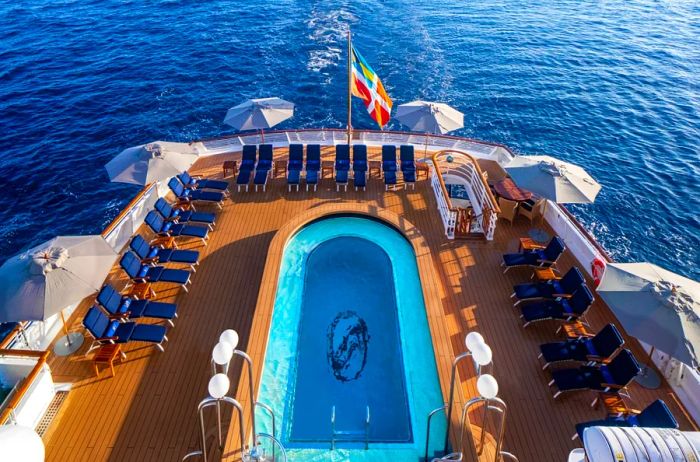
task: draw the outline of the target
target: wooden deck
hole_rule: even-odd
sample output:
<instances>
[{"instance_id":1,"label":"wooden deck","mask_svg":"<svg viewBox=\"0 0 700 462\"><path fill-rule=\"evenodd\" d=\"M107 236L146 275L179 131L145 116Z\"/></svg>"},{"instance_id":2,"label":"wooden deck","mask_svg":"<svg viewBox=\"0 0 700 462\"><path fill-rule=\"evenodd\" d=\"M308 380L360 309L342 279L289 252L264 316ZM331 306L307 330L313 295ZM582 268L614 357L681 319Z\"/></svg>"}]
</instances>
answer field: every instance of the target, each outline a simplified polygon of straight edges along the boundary
<instances>
[{"instance_id":1,"label":"wooden deck","mask_svg":"<svg viewBox=\"0 0 700 462\"><path fill-rule=\"evenodd\" d=\"M241 348L251 352L264 352L267 336L263 306L272 304L276 281L273 262L282 254L278 232L291 233L294 221L330 210L361 209L368 213L401 220L413 235L408 237L426 248L421 258L432 265L420 264L427 309L440 310L430 322L444 395L448 387L449 371L446 366L455 355L464 351L463 338L469 330L479 330L493 349L494 361L493 373L500 383L500 396L509 406L504 449L515 454L522 461L561 461L580 443L569 440L576 423L603 417L603 410L590 408L591 392L571 393L554 400L547 385L550 376L543 372L537 358L539 344L557 339L555 322L540 322L524 330L509 297L513 284L529 279L528 270L513 270L503 276L499 267L501 253L517 250L518 237L525 236L530 226L526 219L517 220L514 226L500 221L494 241L446 241L428 181L419 181L415 190L385 191L381 180L370 178L367 192L336 192L332 179L323 180L317 192L288 192L283 178L269 181L267 192L232 193L232 198L218 214L217 225L206 247L194 241L188 246L204 253L189 293L159 289L159 299L177 301L179 317L162 354L146 344L126 345L128 359L115 367L116 377L110 379L108 371L95 378L90 358L83 355L88 345L69 358L52 357L50 364L56 382L71 382L74 387L45 437L48 461L176 461L198 447L197 404L206 395L211 350L223 328L235 328L241 335ZM634 385L630 389L637 407L643 407L659 396L667 402L685 430L692 427L666 384L653 392ZM596 329L615 321L607 307L597 301L587 318ZM472 366L460 369L462 398L476 395ZM221 163L227 156L199 160L197 170L221 177ZM224 458L237 460L237 433L229 429ZM73 329L80 329L80 319L90 304L87 300L71 319ZM645 358L637 342L627 337L627 344L640 359ZM566 254L559 268L565 270L575 262ZM238 397L243 404L248 401L241 385ZM110 277L124 285L118 269ZM255 374L258 381L262 361L257 361Z\"/></svg>"}]
</instances>

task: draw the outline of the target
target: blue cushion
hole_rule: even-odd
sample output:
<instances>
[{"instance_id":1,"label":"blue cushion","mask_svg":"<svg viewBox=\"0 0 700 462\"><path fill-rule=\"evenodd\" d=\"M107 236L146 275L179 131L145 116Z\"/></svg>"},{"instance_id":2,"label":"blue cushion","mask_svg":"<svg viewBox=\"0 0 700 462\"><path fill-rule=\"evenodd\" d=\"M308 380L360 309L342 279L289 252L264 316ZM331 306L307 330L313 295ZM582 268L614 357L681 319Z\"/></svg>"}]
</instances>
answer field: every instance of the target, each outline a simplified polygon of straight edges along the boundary
<instances>
[{"instance_id":1,"label":"blue cushion","mask_svg":"<svg viewBox=\"0 0 700 462\"><path fill-rule=\"evenodd\" d=\"M266 184L268 176L268 171L266 170L256 170L255 173L254 180L254 184L258 185L262 185Z\"/></svg>"},{"instance_id":2,"label":"blue cushion","mask_svg":"<svg viewBox=\"0 0 700 462\"><path fill-rule=\"evenodd\" d=\"M339 183L344 184L348 182L348 171L346 170L337 170L336 173L336 177L335 179L337 183Z\"/></svg>"},{"instance_id":3,"label":"blue cushion","mask_svg":"<svg viewBox=\"0 0 700 462\"><path fill-rule=\"evenodd\" d=\"M253 169L257 160L257 145L244 145L242 151L241 170L249 168Z\"/></svg>"},{"instance_id":4,"label":"blue cushion","mask_svg":"<svg viewBox=\"0 0 700 462\"><path fill-rule=\"evenodd\" d=\"M198 188L207 189L224 190L228 189L229 183L226 181L210 179L202 179L196 182Z\"/></svg>"},{"instance_id":5,"label":"blue cushion","mask_svg":"<svg viewBox=\"0 0 700 462\"><path fill-rule=\"evenodd\" d=\"M415 170L409 171L411 170L405 170L401 173L403 173L403 178L405 182L410 183L414 183L416 180Z\"/></svg>"},{"instance_id":6,"label":"blue cushion","mask_svg":"<svg viewBox=\"0 0 700 462\"><path fill-rule=\"evenodd\" d=\"M503 254L503 260L506 266L536 265L538 264L538 256L533 253L525 252L527 253L507 254Z\"/></svg>"},{"instance_id":7,"label":"blue cushion","mask_svg":"<svg viewBox=\"0 0 700 462\"><path fill-rule=\"evenodd\" d=\"M151 228L153 232L158 233L162 232L163 225L165 223L162 217L157 211L152 210L148 212L148 213L145 219L146 224Z\"/></svg>"},{"instance_id":8,"label":"blue cushion","mask_svg":"<svg viewBox=\"0 0 700 462\"><path fill-rule=\"evenodd\" d=\"M397 180L396 173L393 171L385 171L384 176L384 183L387 184L396 184Z\"/></svg>"},{"instance_id":9,"label":"blue cushion","mask_svg":"<svg viewBox=\"0 0 700 462\"><path fill-rule=\"evenodd\" d=\"M183 224L174 224L172 227L172 234L176 236L184 236L201 238L205 238L208 236L209 228L204 226L189 225Z\"/></svg>"},{"instance_id":10,"label":"blue cushion","mask_svg":"<svg viewBox=\"0 0 700 462\"><path fill-rule=\"evenodd\" d=\"M591 339L587 340L587 347L589 351L589 354L598 356L602 358L608 358L620 348L624 344L624 340L619 332L613 324L608 324Z\"/></svg>"},{"instance_id":11,"label":"blue cushion","mask_svg":"<svg viewBox=\"0 0 700 462\"><path fill-rule=\"evenodd\" d=\"M560 304L551 303L548 301L546 302L534 303L522 307L521 309L524 320L528 322L550 319L562 318L566 317L565 313Z\"/></svg>"},{"instance_id":12,"label":"blue cushion","mask_svg":"<svg viewBox=\"0 0 700 462\"><path fill-rule=\"evenodd\" d=\"M156 202L154 208L162 215L167 218L171 218L175 215L177 211L173 209L173 208L165 199L161 197Z\"/></svg>"},{"instance_id":13,"label":"blue cushion","mask_svg":"<svg viewBox=\"0 0 700 462\"><path fill-rule=\"evenodd\" d=\"M196 184L198 182L193 178L191 177L187 171L183 171L181 174L177 175L178 179L186 186L192 186Z\"/></svg>"},{"instance_id":14,"label":"blue cushion","mask_svg":"<svg viewBox=\"0 0 700 462\"><path fill-rule=\"evenodd\" d=\"M679 426L677 421L663 400L658 399L645 408L638 416L632 416L629 420L632 424L644 427L661 428L678 428Z\"/></svg>"},{"instance_id":15,"label":"blue cushion","mask_svg":"<svg viewBox=\"0 0 700 462\"><path fill-rule=\"evenodd\" d=\"M287 179L287 183L290 184L299 184L300 180L300 170L289 170L288 172Z\"/></svg>"},{"instance_id":16,"label":"blue cushion","mask_svg":"<svg viewBox=\"0 0 700 462\"><path fill-rule=\"evenodd\" d=\"M185 193L185 189L183 185L181 183L178 178L174 177L169 180L168 185L175 195L179 197L184 195Z\"/></svg>"},{"instance_id":17,"label":"blue cushion","mask_svg":"<svg viewBox=\"0 0 700 462\"><path fill-rule=\"evenodd\" d=\"M159 281L176 283L180 284L184 284L188 282L190 277L189 271L177 269L163 269L158 279Z\"/></svg>"},{"instance_id":18,"label":"blue cushion","mask_svg":"<svg viewBox=\"0 0 700 462\"><path fill-rule=\"evenodd\" d=\"M166 329L163 325L147 324L136 324L130 337L130 340L135 341L139 341L157 343L163 342L166 333Z\"/></svg>"},{"instance_id":19,"label":"blue cushion","mask_svg":"<svg viewBox=\"0 0 700 462\"><path fill-rule=\"evenodd\" d=\"M587 349L584 340L573 340L572 341L548 343L540 345L540 350L543 356L543 358L547 363L570 360L575 361L586 361Z\"/></svg>"},{"instance_id":20,"label":"blue cushion","mask_svg":"<svg viewBox=\"0 0 700 462\"><path fill-rule=\"evenodd\" d=\"M176 312L176 305L172 303L154 302L146 300L134 300L131 305L130 314L130 318L147 317L161 319L173 319Z\"/></svg>"},{"instance_id":21,"label":"blue cushion","mask_svg":"<svg viewBox=\"0 0 700 462\"><path fill-rule=\"evenodd\" d=\"M305 179L307 184L314 184L318 183L318 171L316 170L307 170Z\"/></svg>"},{"instance_id":22,"label":"blue cushion","mask_svg":"<svg viewBox=\"0 0 700 462\"><path fill-rule=\"evenodd\" d=\"M165 249L162 251L167 253L167 261L179 263L194 264L198 262L199 258L199 252L194 250Z\"/></svg>"},{"instance_id":23,"label":"blue cushion","mask_svg":"<svg viewBox=\"0 0 700 462\"><path fill-rule=\"evenodd\" d=\"M363 172L356 172L353 178L353 182L355 187L365 187L366 185L366 174Z\"/></svg>"},{"instance_id":24,"label":"blue cushion","mask_svg":"<svg viewBox=\"0 0 700 462\"><path fill-rule=\"evenodd\" d=\"M248 169L241 169L238 174L237 178L236 179L236 184L241 185L248 184L250 181L252 170Z\"/></svg>"},{"instance_id":25,"label":"blue cushion","mask_svg":"<svg viewBox=\"0 0 700 462\"><path fill-rule=\"evenodd\" d=\"M88 311L82 321L83 325L94 338L100 338L106 336L104 335L110 323L109 318L105 314L101 312L97 306L93 306Z\"/></svg>"},{"instance_id":26,"label":"blue cushion","mask_svg":"<svg viewBox=\"0 0 700 462\"><path fill-rule=\"evenodd\" d=\"M207 201L220 202L224 200L224 196L222 192L212 191L196 190L191 192L190 196L192 200L203 201Z\"/></svg>"}]
</instances>

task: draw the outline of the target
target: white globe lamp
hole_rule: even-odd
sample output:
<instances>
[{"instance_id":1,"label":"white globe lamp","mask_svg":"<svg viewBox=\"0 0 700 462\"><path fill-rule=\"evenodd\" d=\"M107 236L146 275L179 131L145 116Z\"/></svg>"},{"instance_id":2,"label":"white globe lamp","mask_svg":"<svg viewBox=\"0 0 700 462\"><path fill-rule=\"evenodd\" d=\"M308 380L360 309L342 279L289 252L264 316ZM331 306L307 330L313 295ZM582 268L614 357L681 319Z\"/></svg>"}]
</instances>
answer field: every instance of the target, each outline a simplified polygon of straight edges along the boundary
<instances>
[{"instance_id":1,"label":"white globe lamp","mask_svg":"<svg viewBox=\"0 0 700 462\"><path fill-rule=\"evenodd\" d=\"M473 331L466 335L465 342L466 348L471 352L478 345L485 343L483 336L479 333L475 331Z\"/></svg>"},{"instance_id":2,"label":"white globe lamp","mask_svg":"<svg viewBox=\"0 0 700 462\"><path fill-rule=\"evenodd\" d=\"M492 362L492 350L487 344L483 343L484 344L479 344L474 347L471 352L474 360L479 366L484 366Z\"/></svg>"},{"instance_id":3,"label":"white globe lamp","mask_svg":"<svg viewBox=\"0 0 700 462\"><path fill-rule=\"evenodd\" d=\"M225 365L229 363L233 355L233 349L230 344L226 342L221 341L216 344L212 352L212 358L214 362L218 365Z\"/></svg>"},{"instance_id":4,"label":"white globe lamp","mask_svg":"<svg viewBox=\"0 0 700 462\"><path fill-rule=\"evenodd\" d=\"M225 329L221 334L219 339L221 343L222 342L228 343L232 349L236 349L238 345L239 339L239 335L235 330L231 329Z\"/></svg>"},{"instance_id":5,"label":"white globe lamp","mask_svg":"<svg viewBox=\"0 0 700 462\"><path fill-rule=\"evenodd\" d=\"M230 386L230 382L228 376L222 373L218 373L213 376L210 380L208 384L208 391L211 397L216 399L220 399L224 397L228 391Z\"/></svg>"},{"instance_id":6,"label":"white globe lamp","mask_svg":"<svg viewBox=\"0 0 700 462\"><path fill-rule=\"evenodd\" d=\"M492 399L496 397L498 393L498 384L496 380L491 374L485 374L480 376L477 380L477 389L479 393L483 398L488 399Z\"/></svg>"}]
</instances>

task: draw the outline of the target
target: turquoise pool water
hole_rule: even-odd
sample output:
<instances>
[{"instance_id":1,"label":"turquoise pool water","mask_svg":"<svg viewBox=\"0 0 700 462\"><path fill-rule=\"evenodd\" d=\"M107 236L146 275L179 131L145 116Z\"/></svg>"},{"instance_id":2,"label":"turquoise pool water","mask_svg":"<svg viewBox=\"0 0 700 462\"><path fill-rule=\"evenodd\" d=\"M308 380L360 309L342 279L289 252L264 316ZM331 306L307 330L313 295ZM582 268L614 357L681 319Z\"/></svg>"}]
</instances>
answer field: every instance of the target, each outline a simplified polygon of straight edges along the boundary
<instances>
[{"instance_id":1,"label":"turquoise pool water","mask_svg":"<svg viewBox=\"0 0 700 462\"><path fill-rule=\"evenodd\" d=\"M302 229L287 243L282 262L259 396L259 400L271 406L280 420L278 434L293 461L342 460L364 461L419 460L424 450L427 414L442 403L432 345L414 252L408 241L394 229L375 220L357 217L331 217L313 223ZM370 407L369 450L361 443L336 442L336 451L330 451L332 406L336 407L336 430L364 432L365 408ZM437 419L433 428L433 444L437 450L444 437L445 419ZM258 421L265 431L271 432L270 419L260 413Z\"/></svg>"}]
</instances>

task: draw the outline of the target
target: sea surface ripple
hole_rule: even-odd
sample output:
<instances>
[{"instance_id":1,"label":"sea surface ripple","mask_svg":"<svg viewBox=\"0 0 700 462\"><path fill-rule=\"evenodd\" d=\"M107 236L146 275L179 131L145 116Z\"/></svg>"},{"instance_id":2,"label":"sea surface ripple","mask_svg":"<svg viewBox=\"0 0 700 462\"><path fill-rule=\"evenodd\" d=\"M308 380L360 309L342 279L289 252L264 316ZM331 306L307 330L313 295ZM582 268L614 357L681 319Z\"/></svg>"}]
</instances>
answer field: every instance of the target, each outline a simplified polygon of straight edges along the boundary
<instances>
[{"instance_id":1,"label":"sea surface ripple","mask_svg":"<svg viewBox=\"0 0 700 462\"><path fill-rule=\"evenodd\" d=\"M420 98L447 102L465 113L465 128L456 134L505 143L520 153L546 153L584 166L604 187L595 204L571 208L612 255L620 261L651 261L700 280L700 5L697 1L621 0L588 1L560 0L410 2L406 1L288 0L273 2L188 1L40 0L17 2L2 0L0 4L0 164L3 204L0 208L0 260L58 234L99 233L137 191L136 187L109 183L102 166L123 148L159 139L183 141L232 133L222 120L227 108L249 97L276 95L297 103L296 116L279 127L343 127L345 114L345 31L351 26L355 43L382 78L396 104ZM374 127L357 101L354 119L356 127ZM389 129L403 128L393 120Z\"/></svg>"}]
</instances>

